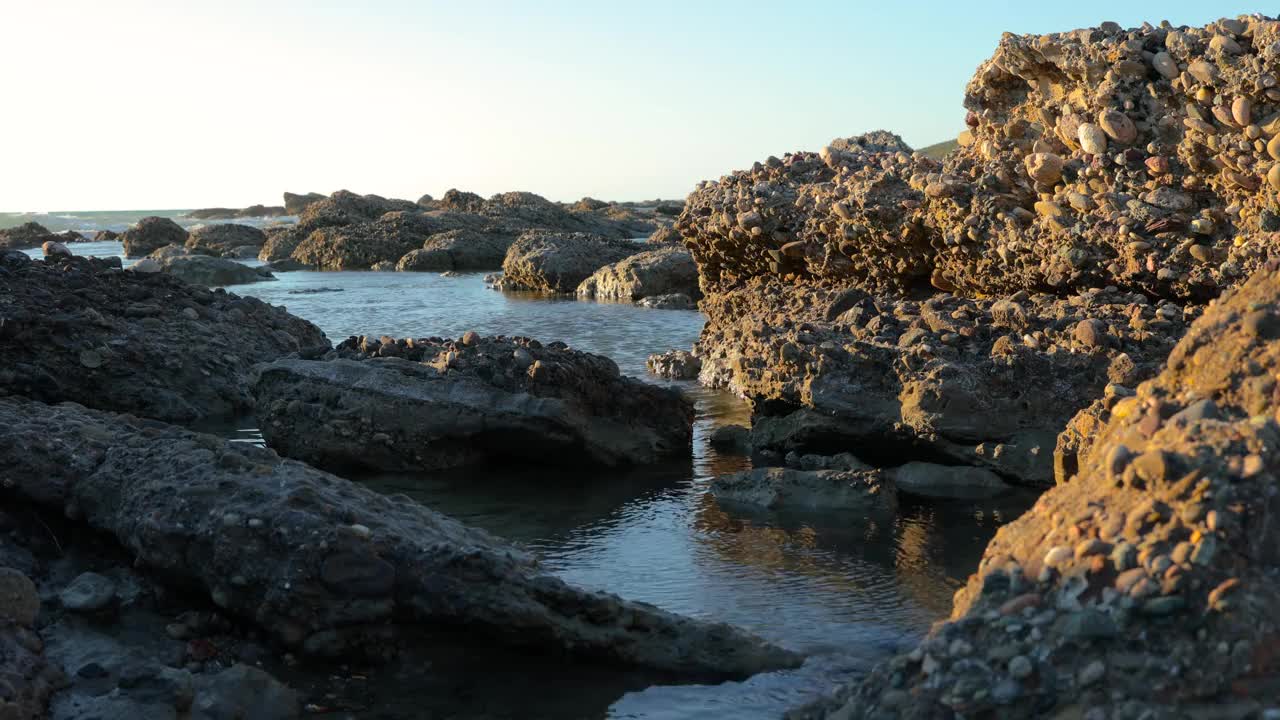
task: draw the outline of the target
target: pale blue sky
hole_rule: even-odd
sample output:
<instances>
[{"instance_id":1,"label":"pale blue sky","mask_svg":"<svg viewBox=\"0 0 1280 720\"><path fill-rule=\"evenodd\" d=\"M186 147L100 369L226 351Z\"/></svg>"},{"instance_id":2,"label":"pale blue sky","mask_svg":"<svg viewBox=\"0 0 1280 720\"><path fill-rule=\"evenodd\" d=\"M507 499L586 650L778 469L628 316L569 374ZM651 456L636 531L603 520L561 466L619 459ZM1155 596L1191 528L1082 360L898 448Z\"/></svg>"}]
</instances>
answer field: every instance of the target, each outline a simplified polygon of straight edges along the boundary
<instances>
[{"instance_id":1,"label":"pale blue sky","mask_svg":"<svg viewBox=\"0 0 1280 720\"><path fill-rule=\"evenodd\" d=\"M886 127L918 147L951 138L963 123L963 88L979 63L991 54L1002 32L1037 33L1069 30L1111 20L1130 26L1167 19L1176 24L1200 24L1256 9L1241 3L841 2L468 2L228 0L213 2L54 0L32 3L0 0L0 26L9 30L0 46L0 74L11 106L0 117L4 170L0 175L0 210L120 209L278 203L281 190L329 192L340 188L411 198L457 186L487 195L509 189L531 190L562 201L588 195L609 199L682 198L694 185L773 154L819 147L832 138Z\"/></svg>"}]
</instances>

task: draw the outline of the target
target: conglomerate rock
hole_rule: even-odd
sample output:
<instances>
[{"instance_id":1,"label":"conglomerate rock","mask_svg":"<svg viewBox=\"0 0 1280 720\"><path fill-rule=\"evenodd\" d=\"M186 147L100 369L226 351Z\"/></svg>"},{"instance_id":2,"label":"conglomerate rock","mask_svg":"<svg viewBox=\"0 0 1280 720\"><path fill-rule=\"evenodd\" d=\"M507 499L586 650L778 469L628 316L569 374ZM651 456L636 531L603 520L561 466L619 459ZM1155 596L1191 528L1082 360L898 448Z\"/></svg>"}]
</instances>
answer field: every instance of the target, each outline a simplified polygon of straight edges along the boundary
<instances>
[{"instance_id":1,"label":"conglomerate rock","mask_svg":"<svg viewBox=\"0 0 1280 720\"><path fill-rule=\"evenodd\" d=\"M644 251L644 245L624 240L612 240L591 234L532 231L520 236L510 248L503 263L503 289L523 289L554 293L573 293L581 283L601 268Z\"/></svg>"},{"instance_id":2,"label":"conglomerate rock","mask_svg":"<svg viewBox=\"0 0 1280 720\"><path fill-rule=\"evenodd\" d=\"M324 467L405 471L434 469L489 462L530 462L567 465L648 463L691 452L693 405L677 392L621 376L616 365L606 357L569 349L562 343L543 344L526 338L484 338L470 332L460 341L431 338L415 340L352 338L337 347L338 359L319 361L283 360L261 367L255 389L260 425L267 443L282 454Z\"/></svg>"},{"instance_id":3,"label":"conglomerate rock","mask_svg":"<svg viewBox=\"0 0 1280 720\"><path fill-rule=\"evenodd\" d=\"M183 228L171 219L157 216L149 216L143 218L119 236L126 257L142 257L168 245L184 245L189 237L188 231Z\"/></svg>"},{"instance_id":4,"label":"conglomerate rock","mask_svg":"<svg viewBox=\"0 0 1280 720\"><path fill-rule=\"evenodd\" d=\"M679 294L693 299L699 296L697 267L688 251L681 247L667 246L634 254L616 263L600 268L578 285L576 293L579 297L626 302L637 302L646 298Z\"/></svg>"},{"instance_id":5,"label":"conglomerate rock","mask_svg":"<svg viewBox=\"0 0 1280 720\"><path fill-rule=\"evenodd\" d=\"M389 647L413 641L414 628L463 629L501 642L675 672L738 676L800 664L797 656L727 625L702 623L610 595L580 591L541 571L533 558L483 532L465 526L404 497L390 497L294 461L282 460L272 451L135 418L89 410L74 404L49 405L25 399L0 397L0 427L6 428L6 442L0 445L0 474L6 493L73 518L110 535L136 556L136 564L190 591L202 592L224 611L254 625L290 650L344 659L385 656Z\"/></svg>"},{"instance_id":6,"label":"conglomerate rock","mask_svg":"<svg viewBox=\"0 0 1280 720\"><path fill-rule=\"evenodd\" d=\"M916 650L887 662L835 700L795 716L932 718L953 716L1060 717L1072 712L1087 718L1198 717L1210 709L1229 717L1264 717L1280 704L1280 531L1280 406L1277 402L1277 375L1280 371L1280 272L1267 268L1205 312L1171 353L1164 371L1103 410L1092 442L1080 455L1079 472L1043 495L1033 509L998 531L975 574L957 595L951 621L935 629Z\"/></svg>"},{"instance_id":7,"label":"conglomerate rock","mask_svg":"<svg viewBox=\"0 0 1280 720\"><path fill-rule=\"evenodd\" d=\"M238 256L242 248L254 248L254 257L267 241L267 237L263 230L252 226L229 223L219 223L200 226L190 231L185 246L194 253L225 257Z\"/></svg>"},{"instance_id":8,"label":"conglomerate rock","mask_svg":"<svg viewBox=\"0 0 1280 720\"><path fill-rule=\"evenodd\" d=\"M695 348L704 384L726 387L752 400L754 411L753 441L757 451L839 452L846 449L897 465L907 451L956 463L984 466L1022 484L1047 485L1052 482L1054 438L1073 413L1103 393L1106 386L1131 387L1152 374L1198 308L1147 302L1145 298L1114 291L1088 291L1065 298L1023 292L1000 300L975 300L944 294L917 301L818 284L799 286L759 277L736 291L712 295L701 303L709 321Z\"/></svg>"},{"instance_id":9,"label":"conglomerate rock","mask_svg":"<svg viewBox=\"0 0 1280 720\"><path fill-rule=\"evenodd\" d=\"M81 258L36 262L19 253L0 254L0 393L14 393L49 402L69 400L100 409L128 412L163 420L183 422L241 412L253 406L248 379L252 365L294 353L323 353L331 344L316 326L256 299L193 286L166 274L120 271L119 262Z\"/></svg>"}]
</instances>

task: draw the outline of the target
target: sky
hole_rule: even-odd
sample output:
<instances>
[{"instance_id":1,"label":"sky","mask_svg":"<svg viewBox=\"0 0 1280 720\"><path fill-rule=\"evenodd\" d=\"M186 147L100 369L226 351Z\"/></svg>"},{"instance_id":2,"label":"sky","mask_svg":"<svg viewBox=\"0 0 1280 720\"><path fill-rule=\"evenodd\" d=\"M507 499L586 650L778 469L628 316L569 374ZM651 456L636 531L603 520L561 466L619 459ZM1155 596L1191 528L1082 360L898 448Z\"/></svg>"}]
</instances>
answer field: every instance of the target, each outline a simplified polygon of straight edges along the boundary
<instances>
[{"instance_id":1,"label":"sky","mask_svg":"<svg viewBox=\"0 0 1280 720\"><path fill-rule=\"evenodd\" d=\"M991 55L1002 33L1053 33L1113 20L1129 28L1145 21L1198 25L1258 9L1238 2L954 2L819 0L650 0L633 4L600 0L362 0L0 0L0 82L6 101L0 111L0 211L160 209L281 204L281 192L349 190L412 199L456 187L486 196L508 190L531 190L555 200L683 198L702 179L715 178L768 156L821 147L832 139L881 128L893 130L916 148L952 138L963 125L963 88L979 64Z\"/></svg>"}]
</instances>

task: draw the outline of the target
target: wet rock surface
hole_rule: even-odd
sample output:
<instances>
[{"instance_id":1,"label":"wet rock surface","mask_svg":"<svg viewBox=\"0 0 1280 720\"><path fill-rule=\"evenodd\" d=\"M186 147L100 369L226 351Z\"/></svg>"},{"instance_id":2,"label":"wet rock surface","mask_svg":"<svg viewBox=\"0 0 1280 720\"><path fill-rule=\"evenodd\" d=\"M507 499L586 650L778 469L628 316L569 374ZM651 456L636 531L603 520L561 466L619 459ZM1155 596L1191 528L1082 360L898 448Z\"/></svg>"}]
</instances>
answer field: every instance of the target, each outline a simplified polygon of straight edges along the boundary
<instances>
[{"instance_id":1,"label":"wet rock surface","mask_svg":"<svg viewBox=\"0 0 1280 720\"><path fill-rule=\"evenodd\" d=\"M719 500L754 505L771 509L860 510L878 506L891 506L894 501L892 485L886 483L882 471L872 469L862 470L803 470L787 468L768 467L717 478L710 484L710 492Z\"/></svg>"},{"instance_id":2,"label":"wet rock surface","mask_svg":"<svg viewBox=\"0 0 1280 720\"><path fill-rule=\"evenodd\" d=\"M624 240L612 240L601 236L582 233L559 233L532 231L520 236L508 251L503 263L503 289L519 289L562 294L573 293L589 277L599 269L643 252L646 248L641 244Z\"/></svg>"},{"instance_id":3,"label":"wet rock surface","mask_svg":"<svg viewBox=\"0 0 1280 720\"><path fill-rule=\"evenodd\" d=\"M1197 717L1199 712L1230 707L1233 717L1263 716L1280 702L1280 668L1275 651L1280 633L1273 612L1280 600L1276 480L1280 427L1276 414L1275 376L1280 364L1280 335L1271 319L1280 303L1280 274L1269 268L1207 310L1169 356L1165 369L1128 396L1110 399L1092 411L1099 424L1091 442L1080 453L1079 471L1044 495L1029 513L1000 529L975 574L957 595L952 621L936 628L920 647L877 668L867 680L821 708L806 710L797 717L939 717L953 713L1032 717L1079 713L1086 717Z\"/></svg>"},{"instance_id":4,"label":"wet rock surface","mask_svg":"<svg viewBox=\"0 0 1280 720\"><path fill-rule=\"evenodd\" d=\"M19 394L50 402L72 400L93 407L182 422L245 411L252 406L248 375L253 364L295 353L321 353L331 346L316 326L258 300L192 286L162 273L120 271L118 262L80 258L36 262L19 253L0 255L0 326L0 351L6 360L0 368L0 392Z\"/></svg>"},{"instance_id":5,"label":"wet rock surface","mask_svg":"<svg viewBox=\"0 0 1280 720\"><path fill-rule=\"evenodd\" d=\"M285 455L325 467L354 467L398 471L425 470L489 462L519 462L617 465L650 462L691 452L693 405L676 392L622 376L609 358L569 349L562 343L545 344L526 338L482 338L470 332L459 340L438 339L351 338L338 346L333 359L320 361L284 360L260 368L255 388L260 426L268 444Z\"/></svg>"},{"instance_id":6,"label":"wet rock surface","mask_svg":"<svg viewBox=\"0 0 1280 720\"><path fill-rule=\"evenodd\" d=\"M494 640L682 673L738 675L798 664L798 657L727 626L700 623L611 596L580 591L538 571L536 562L518 550L403 498L387 497L254 446L233 443L154 422L89 410L73 404L52 405L13 397L0 398L0 422L11 440L0 451L7 493L111 535L136 558L136 565L176 585L203 592L221 610L259 628L274 641L297 652L325 656L384 656L395 647L399 626L467 627Z\"/></svg>"}]
</instances>

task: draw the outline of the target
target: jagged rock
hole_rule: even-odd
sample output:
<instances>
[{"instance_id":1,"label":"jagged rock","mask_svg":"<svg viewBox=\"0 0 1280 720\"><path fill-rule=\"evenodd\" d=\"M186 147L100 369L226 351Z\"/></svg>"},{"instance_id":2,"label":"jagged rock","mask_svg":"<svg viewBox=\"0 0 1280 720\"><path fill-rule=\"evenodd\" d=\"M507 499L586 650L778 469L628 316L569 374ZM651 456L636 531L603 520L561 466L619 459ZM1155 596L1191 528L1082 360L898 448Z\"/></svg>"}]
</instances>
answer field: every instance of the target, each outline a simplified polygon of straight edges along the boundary
<instances>
[{"instance_id":1,"label":"jagged rock","mask_svg":"<svg viewBox=\"0 0 1280 720\"><path fill-rule=\"evenodd\" d=\"M73 257L73 253L70 250L63 242L55 241L45 241L42 246L42 254L45 259L56 258L66 258Z\"/></svg>"},{"instance_id":2,"label":"jagged rock","mask_svg":"<svg viewBox=\"0 0 1280 720\"><path fill-rule=\"evenodd\" d=\"M95 232L92 237L92 242L116 242L119 238L120 234L111 230L101 230Z\"/></svg>"},{"instance_id":3,"label":"jagged rock","mask_svg":"<svg viewBox=\"0 0 1280 720\"><path fill-rule=\"evenodd\" d=\"M442 230L441 226L426 214L418 212L396 211L379 216L376 220L365 222L351 222L315 230L294 249L292 258L322 270L366 269L379 262L389 261L393 263L411 250L422 247L426 238ZM320 203L308 209L307 214L324 204Z\"/></svg>"},{"instance_id":4,"label":"jagged rock","mask_svg":"<svg viewBox=\"0 0 1280 720\"><path fill-rule=\"evenodd\" d=\"M439 340L350 339L339 346L338 355L353 358L328 361L283 360L260 368L255 393L259 403L259 421L268 444L283 454L324 467L360 467L387 470L421 470L500 461L610 465L653 462L664 457L689 454L693 413L691 404L676 392L623 377L609 358L527 340L473 337L459 341Z\"/></svg>"},{"instance_id":5,"label":"jagged rock","mask_svg":"<svg viewBox=\"0 0 1280 720\"><path fill-rule=\"evenodd\" d=\"M299 230L309 233L315 230L326 228L339 227L376 220L386 213L396 211L416 211L420 210L416 204L405 200L389 200L376 195L359 195L343 189L324 199L308 204L299 215L297 226Z\"/></svg>"},{"instance_id":6,"label":"jagged rock","mask_svg":"<svg viewBox=\"0 0 1280 720\"><path fill-rule=\"evenodd\" d=\"M579 297L626 302L636 302L649 297L680 294L693 299L699 296L697 268L689 251L679 247L665 247L638 253L613 264L600 268L578 285L576 293Z\"/></svg>"},{"instance_id":7,"label":"jagged rock","mask_svg":"<svg viewBox=\"0 0 1280 720\"><path fill-rule=\"evenodd\" d=\"M679 231L673 226L669 225L664 225L655 230L648 238L647 243L655 245L682 245L683 238Z\"/></svg>"},{"instance_id":8,"label":"jagged rock","mask_svg":"<svg viewBox=\"0 0 1280 720\"><path fill-rule=\"evenodd\" d=\"M492 270L500 268L514 238L510 235L483 232L465 229L456 229L428 236L421 248L410 251L398 260L396 270L404 271Z\"/></svg>"},{"instance_id":9,"label":"jagged rock","mask_svg":"<svg viewBox=\"0 0 1280 720\"><path fill-rule=\"evenodd\" d=\"M560 233L532 231L521 235L509 250L503 264L505 286L509 288L518 287L542 292L559 293L571 293L598 269L644 251L644 245L624 240L609 240L602 237L580 233Z\"/></svg>"},{"instance_id":10,"label":"jagged rock","mask_svg":"<svg viewBox=\"0 0 1280 720\"><path fill-rule=\"evenodd\" d=\"M310 205L326 199L325 195L318 193L308 193L301 195L286 192L283 194L285 214L292 216L300 216Z\"/></svg>"},{"instance_id":11,"label":"jagged rock","mask_svg":"<svg viewBox=\"0 0 1280 720\"><path fill-rule=\"evenodd\" d=\"M254 247L253 255L257 256L257 251L265 245L267 237L263 230L250 226L226 223L201 226L190 231L185 247L195 253L223 257L237 256L240 247Z\"/></svg>"},{"instance_id":12,"label":"jagged rock","mask_svg":"<svg viewBox=\"0 0 1280 720\"><path fill-rule=\"evenodd\" d=\"M265 240L257 259L267 263L272 263L290 259L299 244L310 234L294 225L281 225L269 227L264 231Z\"/></svg>"},{"instance_id":13,"label":"jagged rock","mask_svg":"<svg viewBox=\"0 0 1280 720\"><path fill-rule=\"evenodd\" d=\"M1131 294L1093 290L1067 299L1025 294L1002 300L970 300L943 294L916 302L822 285L798 285L759 278L736 291L710 296L701 305L709 320L696 347L703 382L727 387L753 401L753 432L756 450L823 452L836 445L868 445L888 451L923 450L950 463L981 466L1024 484L1046 486L1052 483L1054 437L1072 414L1096 398L1110 382L1132 384L1153 373L1196 311L1137 303ZM1086 317L1105 325L1100 345L1082 342L1073 330Z\"/></svg>"},{"instance_id":14,"label":"jagged rock","mask_svg":"<svg viewBox=\"0 0 1280 720\"><path fill-rule=\"evenodd\" d=\"M71 400L93 407L128 412L170 421L188 421L246 410L252 405L247 376L253 364L297 352L316 353L329 349L329 342L316 326L254 299L196 287L163 273L119 272L119 263L85 258L64 259L55 266L12 254L0 256L0 284L11 291L0 294L0 350L0 390L51 402Z\"/></svg>"},{"instance_id":15,"label":"jagged rock","mask_svg":"<svg viewBox=\"0 0 1280 720\"><path fill-rule=\"evenodd\" d=\"M50 698L63 682L61 674L49 664L44 655L44 643L32 628L40 609L40 600L34 583L22 573L12 568L0 567L0 676L4 680L3 692L0 696L0 717L18 720L35 720L46 717L46 710Z\"/></svg>"},{"instance_id":16,"label":"jagged rock","mask_svg":"<svg viewBox=\"0 0 1280 720\"><path fill-rule=\"evenodd\" d=\"M9 250L20 250L40 247L47 242L57 242L64 241L64 239L36 222L28 222L14 227L0 229L0 251Z\"/></svg>"},{"instance_id":17,"label":"jagged rock","mask_svg":"<svg viewBox=\"0 0 1280 720\"><path fill-rule=\"evenodd\" d=\"M864 509L893 502L892 486L885 483L882 472L875 470L841 471L837 470L818 470L808 471L785 468L759 468L753 470L717 478L710 483L710 491L718 499L776 509Z\"/></svg>"},{"instance_id":18,"label":"jagged rock","mask_svg":"<svg viewBox=\"0 0 1280 720\"><path fill-rule=\"evenodd\" d=\"M678 350L672 350L665 353L649 355L645 364L650 372L660 377L678 380L686 380L698 378L702 365L701 360L688 351Z\"/></svg>"},{"instance_id":19,"label":"jagged rock","mask_svg":"<svg viewBox=\"0 0 1280 720\"><path fill-rule=\"evenodd\" d=\"M998 531L975 574L957 594L951 622L935 628L918 649L882 664L864 681L796 717L870 718L874 717L931 718L958 712L973 717L991 713L1010 718L1059 717L1088 706L1109 717L1196 717L1204 707L1216 712L1233 703L1235 716L1260 715L1280 697L1280 668L1275 651L1280 634L1280 524L1277 485L1280 461L1275 378L1280 368L1280 334L1271 331L1280 297L1280 273L1267 268L1207 310L1172 352L1162 373L1097 411L1100 426L1080 458L1078 474L1044 494L1034 508Z\"/></svg>"},{"instance_id":20,"label":"jagged rock","mask_svg":"<svg viewBox=\"0 0 1280 720\"><path fill-rule=\"evenodd\" d=\"M171 244L184 245L189 237L188 232L171 219L155 216L144 217L120 235L120 239L123 244L125 256L130 258L146 256L158 249Z\"/></svg>"},{"instance_id":21,"label":"jagged rock","mask_svg":"<svg viewBox=\"0 0 1280 720\"><path fill-rule=\"evenodd\" d=\"M7 428L9 442L0 445L7 492L115 536L155 576L205 594L225 612L253 624L292 652L339 654L346 663L366 652L381 656L398 641L411 642L414 626L467 627L470 632L502 642L676 672L739 675L799 665L799 657L728 626L701 623L609 595L580 591L538 570L536 562L523 552L402 497L389 497L296 462L279 459L273 452L153 422L88 410L74 404L50 405L8 396L0 399L0 427Z\"/></svg>"}]
</instances>

